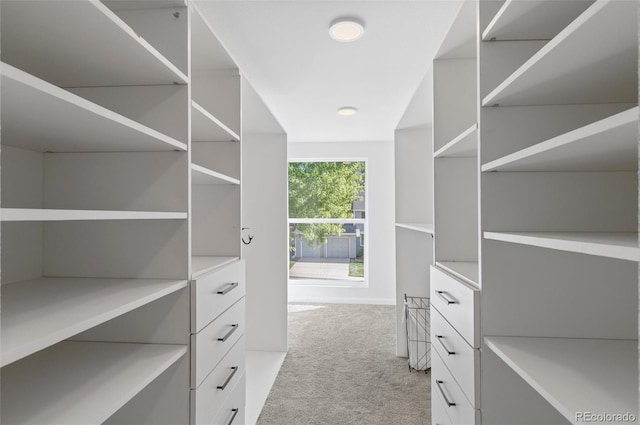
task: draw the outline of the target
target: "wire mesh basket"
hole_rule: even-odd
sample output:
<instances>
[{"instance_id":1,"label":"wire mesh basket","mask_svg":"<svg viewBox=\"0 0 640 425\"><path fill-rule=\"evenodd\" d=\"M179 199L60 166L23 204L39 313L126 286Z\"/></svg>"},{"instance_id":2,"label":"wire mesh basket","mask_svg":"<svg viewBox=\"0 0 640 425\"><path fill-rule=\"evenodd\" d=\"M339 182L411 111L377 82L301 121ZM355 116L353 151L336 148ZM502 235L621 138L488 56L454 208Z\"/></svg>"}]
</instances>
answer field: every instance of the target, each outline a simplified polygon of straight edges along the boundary
<instances>
[{"instance_id":1,"label":"wire mesh basket","mask_svg":"<svg viewBox=\"0 0 640 425\"><path fill-rule=\"evenodd\" d=\"M404 295L405 322L407 337L408 362L409 370L423 371L427 372L431 366L430 327L430 310L428 297L416 297Z\"/></svg>"}]
</instances>

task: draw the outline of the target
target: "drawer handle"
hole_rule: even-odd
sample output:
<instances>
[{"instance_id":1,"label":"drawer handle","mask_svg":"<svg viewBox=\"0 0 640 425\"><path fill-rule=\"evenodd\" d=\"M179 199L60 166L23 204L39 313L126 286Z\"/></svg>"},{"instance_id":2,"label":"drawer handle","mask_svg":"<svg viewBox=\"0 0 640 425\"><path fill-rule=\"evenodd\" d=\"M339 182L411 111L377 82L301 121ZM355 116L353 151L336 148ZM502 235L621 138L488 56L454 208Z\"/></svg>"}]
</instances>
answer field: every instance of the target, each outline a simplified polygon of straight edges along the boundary
<instances>
[{"instance_id":1,"label":"drawer handle","mask_svg":"<svg viewBox=\"0 0 640 425\"><path fill-rule=\"evenodd\" d=\"M454 355L457 353L449 350L445 345L442 340L444 337L441 335L435 335L438 340L438 341L448 355Z\"/></svg>"},{"instance_id":2,"label":"drawer handle","mask_svg":"<svg viewBox=\"0 0 640 425\"><path fill-rule=\"evenodd\" d=\"M231 367L232 371L228 376L222 385L218 386L217 385L217 389L221 390L225 391L224 390L232 379L238 370L238 366L234 366L236 367Z\"/></svg>"},{"instance_id":3,"label":"drawer handle","mask_svg":"<svg viewBox=\"0 0 640 425\"><path fill-rule=\"evenodd\" d=\"M443 291L435 291L439 298L440 298L448 305L458 303L454 300L452 300L444 296L445 292Z\"/></svg>"},{"instance_id":4,"label":"drawer handle","mask_svg":"<svg viewBox=\"0 0 640 425\"><path fill-rule=\"evenodd\" d=\"M236 288L239 286L239 282L232 282L234 283L229 283L228 285L225 289L217 291L217 294L224 295L226 294L235 288Z\"/></svg>"},{"instance_id":5,"label":"drawer handle","mask_svg":"<svg viewBox=\"0 0 640 425\"><path fill-rule=\"evenodd\" d=\"M441 384L444 384L444 382L440 380L436 380L436 383L439 390L446 403L449 407L456 406L456 404L450 401L449 400L446 396L443 389L442 388Z\"/></svg>"},{"instance_id":6,"label":"drawer handle","mask_svg":"<svg viewBox=\"0 0 640 425\"><path fill-rule=\"evenodd\" d=\"M227 425L231 425L234 421L239 411L238 407L233 409L231 409L233 413L230 419L227 423Z\"/></svg>"},{"instance_id":7,"label":"drawer handle","mask_svg":"<svg viewBox=\"0 0 640 425\"><path fill-rule=\"evenodd\" d=\"M233 327L232 328L227 334L220 338L218 338L218 341L224 342L238 329L239 325L240 324L233 324L229 326Z\"/></svg>"}]
</instances>

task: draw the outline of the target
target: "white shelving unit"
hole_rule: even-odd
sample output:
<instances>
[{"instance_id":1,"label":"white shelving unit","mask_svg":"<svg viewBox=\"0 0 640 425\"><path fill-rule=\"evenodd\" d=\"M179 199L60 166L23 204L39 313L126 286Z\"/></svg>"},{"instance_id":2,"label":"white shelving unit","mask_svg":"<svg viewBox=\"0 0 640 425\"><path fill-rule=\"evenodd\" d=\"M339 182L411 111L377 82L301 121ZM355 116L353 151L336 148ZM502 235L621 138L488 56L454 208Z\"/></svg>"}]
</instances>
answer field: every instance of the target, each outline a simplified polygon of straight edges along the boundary
<instances>
[{"instance_id":1,"label":"white shelving unit","mask_svg":"<svg viewBox=\"0 0 640 425\"><path fill-rule=\"evenodd\" d=\"M82 0L75 2L30 2L26 5L19 2L8 2L4 4L1 19L3 31L2 48L4 60L21 69L29 69L31 73L57 86L64 87L130 86L156 84L186 84L189 80L185 72L169 60L139 34L143 28L132 28L101 1ZM54 26L50 22L64 22L64 25ZM88 37L88 30L100 37ZM23 22L30 22L24 27Z\"/></svg>"},{"instance_id":2,"label":"white shelving unit","mask_svg":"<svg viewBox=\"0 0 640 425\"><path fill-rule=\"evenodd\" d=\"M493 171L631 171L637 170L638 166L636 158L638 150L637 135L638 119L639 111L637 106L630 109L579 128L488 163L482 166L482 172Z\"/></svg>"},{"instance_id":3,"label":"white shelving unit","mask_svg":"<svg viewBox=\"0 0 640 425\"><path fill-rule=\"evenodd\" d=\"M193 100L192 105L192 141L197 142L210 142L237 141L241 140L238 135L205 109Z\"/></svg>"},{"instance_id":4,"label":"white shelving unit","mask_svg":"<svg viewBox=\"0 0 640 425\"><path fill-rule=\"evenodd\" d=\"M455 262L451 261L441 261L436 263L437 266L454 276L475 286L479 285L479 262L465 262L459 261Z\"/></svg>"},{"instance_id":5,"label":"white shelving unit","mask_svg":"<svg viewBox=\"0 0 640 425\"><path fill-rule=\"evenodd\" d=\"M396 253L396 353L400 356L408 357L405 322L404 296L417 297L428 297L430 286L428 266L432 262L434 238L433 216L432 163L433 138L429 124L429 114L421 110L423 104L431 105L433 75L427 74L407 108L395 132L394 148L395 154L395 186L396 222L395 227Z\"/></svg>"},{"instance_id":6,"label":"white shelving unit","mask_svg":"<svg viewBox=\"0 0 640 425\"><path fill-rule=\"evenodd\" d=\"M143 279L42 278L5 285L2 289L2 367L6 365L84 331L186 287L187 281L178 281Z\"/></svg>"},{"instance_id":7,"label":"white shelving unit","mask_svg":"<svg viewBox=\"0 0 640 425\"><path fill-rule=\"evenodd\" d=\"M192 278L194 279L204 275L216 269L232 263L238 260L240 257L224 257L202 256L193 256L191 260L192 262Z\"/></svg>"},{"instance_id":8,"label":"white shelving unit","mask_svg":"<svg viewBox=\"0 0 640 425\"><path fill-rule=\"evenodd\" d=\"M3 415L4 423L31 423L98 424L104 422L165 371L186 355L187 347L183 346L151 344L97 343L83 342L61 342L45 352L38 353L2 369Z\"/></svg>"},{"instance_id":9,"label":"white shelving unit","mask_svg":"<svg viewBox=\"0 0 640 425\"><path fill-rule=\"evenodd\" d=\"M4 423L112 423L163 424L188 423L189 335L188 273L189 207L189 77L187 73L188 9L186 3L130 3L82 0L71 2L2 2L1 11L3 61L1 65L2 137L2 207L0 214L2 245L2 401L0 420Z\"/></svg>"},{"instance_id":10,"label":"white shelving unit","mask_svg":"<svg viewBox=\"0 0 640 425\"><path fill-rule=\"evenodd\" d=\"M3 144L39 151L70 152L140 151L159 151L186 150L186 144L54 85L3 62L0 69L1 74L3 114L7 123L3 127ZM56 113L50 114L53 109Z\"/></svg>"},{"instance_id":11,"label":"white shelving unit","mask_svg":"<svg viewBox=\"0 0 640 425\"><path fill-rule=\"evenodd\" d=\"M633 102L637 95L637 72L634 60L634 52L637 48L637 39L635 29L637 18L629 9L627 1L597 0L548 43L483 99L482 106L509 105L598 103L615 102ZM602 76L615 73L615 79L611 80ZM545 16L551 16L549 11L545 11Z\"/></svg>"},{"instance_id":12,"label":"white shelving unit","mask_svg":"<svg viewBox=\"0 0 640 425\"><path fill-rule=\"evenodd\" d=\"M431 224L419 223L396 223L396 227L401 228L417 231L416 232L426 233L432 235L433 235L433 225Z\"/></svg>"},{"instance_id":13,"label":"white shelving unit","mask_svg":"<svg viewBox=\"0 0 640 425\"><path fill-rule=\"evenodd\" d=\"M494 352L570 422L577 425L585 422L584 418L576 416L581 412L617 414L631 414L638 418L638 384L637 375L628 373L638 366L638 352L637 341L601 339L548 338L499 337L485 337L485 344ZM603 422L624 423L623 419Z\"/></svg>"},{"instance_id":14,"label":"white shelving unit","mask_svg":"<svg viewBox=\"0 0 640 425\"><path fill-rule=\"evenodd\" d=\"M119 211L81 210L39 209L3 208L0 211L0 219L2 222L13 221L82 221L105 220L186 220L188 213L174 212L176 213L166 212Z\"/></svg>"},{"instance_id":15,"label":"white shelving unit","mask_svg":"<svg viewBox=\"0 0 640 425\"><path fill-rule=\"evenodd\" d=\"M478 79L481 102L479 122L481 247L480 267L483 349L481 360L482 422L490 423L529 424L582 423L579 412L629 413L638 417L638 333L637 316L639 247L638 242L638 77L637 6L628 2L604 0L567 2L539 1L524 2L507 0L501 3L480 0L479 10L480 34Z\"/></svg>"},{"instance_id":16,"label":"white shelving unit","mask_svg":"<svg viewBox=\"0 0 640 425\"><path fill-rule=\"evenodd\" d=\"M225 175L194 164L191 165L192 175L192 183L196 185L224 184L233 184L237 185L240 184L240 180L235 178L230 177Z\"/></svg>"},{"instance_id":17,"label":"white shelving unit","mask_svg":"<svg viewBox=\"0 0 640 425\"><path fill-rule=\"evenodd\" d=\"M455 157L477 157L477 132L478 126L476 122L474 124L434 153L434 158Z\"/></svg>"},{"instance_id":18,"label":"white shelving unit","mask_svg":"<svg viewBox=\"0 0 640 425\"><path fill-rule=\"evenodd\" d=\"M569 24L577 16L593 3L593 0L580 0L564 2L559 2L552 0L528 1L506 0L482 33L482 41L507 40L517 40L552 39L558 32Z\"/></svg>"},{"instance_id":19,"label":"white shelving unit","mask_svg":"<svg viewBox=\"0 0 640 425\"><path fill-rule=\"evenodd\" d=\"M545 248L626 260L631 261L640 261L640 249L638 245L638 233L630 233L560 232L485 232L483 237L487 239L540 247Z\"/></svg>"}]
</instances>

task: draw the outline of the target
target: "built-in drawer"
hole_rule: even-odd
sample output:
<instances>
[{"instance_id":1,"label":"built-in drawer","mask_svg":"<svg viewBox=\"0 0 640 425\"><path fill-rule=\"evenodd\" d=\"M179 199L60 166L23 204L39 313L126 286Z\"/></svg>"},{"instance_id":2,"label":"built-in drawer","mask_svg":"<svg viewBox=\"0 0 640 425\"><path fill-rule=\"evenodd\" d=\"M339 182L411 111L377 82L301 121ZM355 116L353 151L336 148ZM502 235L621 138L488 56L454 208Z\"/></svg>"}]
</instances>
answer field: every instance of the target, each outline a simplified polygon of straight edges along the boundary
<instances>
[{"instance_id":1,"label":"built-in drawer","mask_svg":"<svg viewBox=\"0 0 640 425\"><path fill-rule=\"evenodd\" d=\"M431 424L434 425L454 425L451 421L446 412L447 406L446 408L440 397L432 395L431 400L431 415L432 413Z\"/></svg>"},{"instance_id":2,"label":"built-in drawer","mask_svg":"<svg viewBox=\"0 0 640 425\"><path fill-rule=\"evenodd\" d=\"M243 374L227 399L225 401L212 422L212 425L245 425L245 394L246 386L245 377Z\"/></svg>"},{"instance_id":3,"label":"built-in drawer","mask_svg":"<svg viewBox=\"0 0 640 425\"><path fill-rule=\"evenodd\" d=\"M474 409L467 399L460 387L446 367L438 351L432 357L431 384L432 398L438 398L443 404L446 412L452 423L456 425L481 425L480 410Z\"/></svg>"},{"instance_id":4,"label":"built-in drawer","mask_svg":"<svg viewBox=\"0 0 640 425\"><path fill-rule=\"evenodd\" d=\"M198 333L191 335L191 388L197 388L245 332L245 301L243 297L210 324Z\"/></svg>"},{"instance_id":5,"label":"built-in drawer","mask_svg":"<svg viewBox=\"0 0 640 425\"><path fill-rule=\"evenodd\" d=\"M473 349L456 331L443 317L435 308L431 314L431 340L433 349L438 352L448 369L463 391L473 407L480 408L480 390L479 386L480 356L479 350Z\"/></svg>"},{"instance_id":6,"label":"built-in drawer","mask_svg":"<svg viewBox=\"0 0 640 425\"><path fill-rule=\"evenodd\" d=\"M198 332L211 322L233 304L245 295L245 273L244 260L240 260L215 270L192 281L190 286L191 304L191 333Z\"/></svg>"},{"instance_id":7,"label":"built-in drawer","mask_svg":"<svg viewBox=\"0 0 640 425\"><path fill-rule=\"evenodd\" d=\"M231 393L240 379L245 373L245 338L241 337L238 341L210 374L207 376L199 387L190 391L191 416L191 424L208 425L211 423L226 399Z\"/></svg>"},{"instance_id":8,"label":"built-in drawer","mask_svg":"<svg viewBox=\"0 0 640 425\"><path fill-rule=\"evenodd\" d=\"M432 306L440 312L445 319L453 326L472 347L476 348L480 348L479 315L479 298L480 294L479 290L451 276L445 272L431 265L430 270L430 301Z\"/></svg>"}]
</instances>

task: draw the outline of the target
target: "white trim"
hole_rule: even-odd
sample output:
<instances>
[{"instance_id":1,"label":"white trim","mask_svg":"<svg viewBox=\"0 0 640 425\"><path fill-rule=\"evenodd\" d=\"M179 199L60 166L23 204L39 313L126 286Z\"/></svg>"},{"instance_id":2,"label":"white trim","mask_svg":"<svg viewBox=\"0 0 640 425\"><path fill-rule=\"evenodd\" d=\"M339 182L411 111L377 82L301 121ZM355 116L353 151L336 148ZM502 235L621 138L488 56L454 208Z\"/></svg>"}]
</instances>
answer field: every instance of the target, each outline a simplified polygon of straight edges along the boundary
<instances>
[{"instance_id":1,"label":"white trim","mask_svg":"<svg viewBox=\"0 0 640 425\"><path fill-rule=\"evenodd\" d=\"M339 218L289 218L288 221L289 224L305 224L324 223L347 224L365 224L366 220L367 219Z\"/></svg>"},{"instance_id":2,"label":"white trim","mask_svg":"<svg viewBox=\"0 0 640 425\"><path fill-rule=\"evenodd\" d=\"M360 304L383 305L396 305L396 299L374 298L349 298L321 297L293 297L290 295L287 303L309 303L332 304Z\"/></svg>"}]
</instances>

